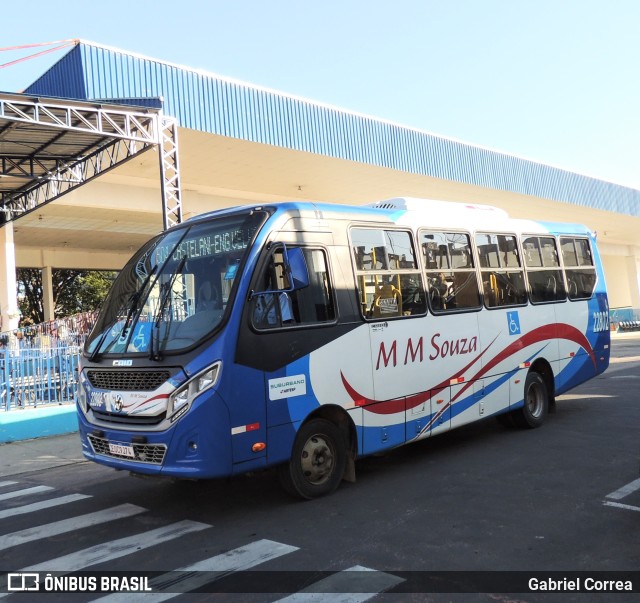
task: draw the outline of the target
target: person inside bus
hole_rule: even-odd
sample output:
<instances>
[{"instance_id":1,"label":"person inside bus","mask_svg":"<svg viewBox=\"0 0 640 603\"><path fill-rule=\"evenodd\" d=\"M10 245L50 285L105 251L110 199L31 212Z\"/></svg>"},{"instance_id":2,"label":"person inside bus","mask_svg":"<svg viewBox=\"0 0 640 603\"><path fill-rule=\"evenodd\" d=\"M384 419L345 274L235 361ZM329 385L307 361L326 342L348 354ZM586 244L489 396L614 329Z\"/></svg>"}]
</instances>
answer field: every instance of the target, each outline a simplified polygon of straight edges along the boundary
<instances>
[{"instance_id":1,"label":"person inside bus","mask_svg":"<svg viewBox=\"0 0 640 603\"><path fill-rule=\"evenodd\" d=\"M404 315L413 315L422 314L425 310L425 300L423 292L421 280L414 275L401 275L402 308Z\"/></svg>"},{"instance_id":2,"label":"person inside bus","mask_svg":"<svg viewBox=\"0 0 640 603\"><path fill-rule=\"evenodd\" d=\"M216 310L220 309L220 298L216 287L209 280L205 280L200 286L198 293L198 297L196 301L196 311L199 312Z\"/></svg>"},{"instance_id":3,"label":"person inside bus","mask_svg":"<svg viewBox=\"0 0 640 603\"><path fill-rule=\"evenodd\" d=\"M277 293L262 293L257 295L254 313L254 320L257 325L263 327L273 327L292 323L293 319L293 315L291 301L289 295L285 292Z\"/></svg>"},{"instance_id":4,"label":"person inside bus","mask_svg":"<svg viewBox=\"0 0 640 603\"><path fill-rule=\"evenodd\" d=\"M432 307L435 310L441 310L446 309L446 303L450 285L447 282L445 274L441 272L429 279L430 298Z\"/></svg>"},{"instance_id":5,"label":"person inside bus","mask_svg":"<svg viewBox=\"0 0 640 603\"><path fill-rule=\"evenodd\" d=\"M265 272L263 290L266 293L257 293L254 309L253 317L255 324L260 327L276 327L292 323L294 319L291 299L288 293L282 289L288 289L288 280L287 276L284 272L281 277L281 287L278 287L278 279L276 276L276 267L272 261L267 268Z\"/></svg>"}]
</instances>

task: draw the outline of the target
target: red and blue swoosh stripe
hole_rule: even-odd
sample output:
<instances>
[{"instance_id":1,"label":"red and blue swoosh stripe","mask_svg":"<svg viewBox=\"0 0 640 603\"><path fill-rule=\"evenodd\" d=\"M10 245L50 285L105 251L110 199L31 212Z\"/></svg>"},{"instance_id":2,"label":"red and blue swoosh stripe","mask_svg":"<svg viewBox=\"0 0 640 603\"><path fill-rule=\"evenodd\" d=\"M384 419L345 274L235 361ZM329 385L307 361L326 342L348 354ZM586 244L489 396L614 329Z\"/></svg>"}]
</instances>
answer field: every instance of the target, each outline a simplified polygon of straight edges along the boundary
<instances>
[{"instance_id":1,"label":"red and blue swoosh stripe","mask_svg":"<svg viewBox=\"0 0 640 603\"><path fill-rule=\"evenodd\" d=\"M477 373L467 380L465 386L461 388L446 406L439 410L438 417L471 386L472 382L479 379L496 366L519 351L535 344L554 339L562 339L574 342L587 352L595 368L597 364L593 348L583 333L576 328L565 323L553 323L533 330L514 341L485 364ZM497 339L497 336L485 349L455 374L448 379L443 381L430 390L386 401L379 401L362 395L350 385L341 370L341 377L343 385L356 406L367 406L367 411L384 415L393 414L409 410L429 400L452 382L458 379L485 354Z\"/></svg>"}]
</instances>

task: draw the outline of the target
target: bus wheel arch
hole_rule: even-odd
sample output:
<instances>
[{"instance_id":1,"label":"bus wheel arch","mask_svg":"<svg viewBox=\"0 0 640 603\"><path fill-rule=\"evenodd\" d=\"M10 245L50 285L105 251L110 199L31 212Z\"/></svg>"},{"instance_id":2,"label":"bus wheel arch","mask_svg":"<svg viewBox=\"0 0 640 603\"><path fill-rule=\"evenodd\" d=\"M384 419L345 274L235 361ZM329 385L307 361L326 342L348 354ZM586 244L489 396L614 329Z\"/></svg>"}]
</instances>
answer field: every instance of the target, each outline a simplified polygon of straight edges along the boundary
<instances>
[{"instance_id":1,"label":"bus wheel arch","mask_svg":"<svg viewBox=\"0 0 640 603\"><path fill-rule=\"evenodd\" d=\"M290 460L279 466L278 471L280 482L288 493L296 497L307 499L319 498L336 490L342 480L355 481L355 472L354 463L356 447L355 428L350 418L344 410L338 407L323 407L309 416L298 430L293 446Z\"/></svg>"},{"instance_id":2,"label":"bus wheel arch","mask_svg":"<svg viewBox=\"0 0 640 603\"><path fill-rule=\"evenodd\" d=\"M531 365L530 371L534 371L538 373L543 377L546 386L550 406L555 403L555 378L550 363L544 359L538 359Z\"/></svg>"}]
</instances>

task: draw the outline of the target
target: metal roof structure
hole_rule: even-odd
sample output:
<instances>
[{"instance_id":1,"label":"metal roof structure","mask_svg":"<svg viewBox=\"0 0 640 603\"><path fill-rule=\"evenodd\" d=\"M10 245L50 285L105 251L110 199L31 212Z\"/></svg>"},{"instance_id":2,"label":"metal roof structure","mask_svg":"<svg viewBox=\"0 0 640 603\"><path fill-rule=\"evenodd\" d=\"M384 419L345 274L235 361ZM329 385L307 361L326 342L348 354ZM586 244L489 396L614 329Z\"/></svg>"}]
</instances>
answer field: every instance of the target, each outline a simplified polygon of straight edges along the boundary
<instances>
[{"instance_id":1,"label":"metal roof structure","mask_svg":"<svg viewBox=\"0 0 640 603\"><path fill-rule=\"evenodd\" d=\"M74 101L0 93L0 224L16 219L39 208L75 188L152 148L159 148L162 182L164 223L166 227L181 221L181 209L175 120L165 116L157 109L124 106L119 104Z\"/></svg>"},{"instance_id":2,"label":"metal roof structure","mask_svg":"<svg viewBox=\"0 0 640 603\"><path fill-rule=\"evenodd\" d=\"M47 94L80 99L162 97L166 113L175 116L180 127L236 139L356 162L501 191L505 191L640 217L640 191L555 167L325 105L194 69L78 39L75 46L25 91L31 94Z\"/></svg>"}]
</instances>

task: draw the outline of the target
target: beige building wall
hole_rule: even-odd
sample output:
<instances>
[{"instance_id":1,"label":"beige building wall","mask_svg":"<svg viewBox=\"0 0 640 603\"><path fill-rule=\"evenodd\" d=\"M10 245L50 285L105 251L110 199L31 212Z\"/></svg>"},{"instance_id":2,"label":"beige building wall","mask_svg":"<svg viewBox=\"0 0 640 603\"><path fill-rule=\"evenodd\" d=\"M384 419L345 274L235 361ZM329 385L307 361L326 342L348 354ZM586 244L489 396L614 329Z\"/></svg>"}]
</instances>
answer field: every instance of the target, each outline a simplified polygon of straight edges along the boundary
<instances>
[{"instance_id":1,"label":"beige building wall","mask_svg":"<svg viewBox=\"0 0 640 603\"><path fill-rule=\"evenodd\" d=\"M633 247L601 245L600 250L609 296L610 309L630 307L640 310L640 248Z\"/></svg>"},{"instance_id":2,"label":"beige building wall","mask_svg":"<svg viewBox=\"0 0 640 603\"><path fill-rule=\"evenodd\" d=\"M3 256L0 261L4 276L0 283L0 302L4 323L2 329L14 328L16 299L14 266L45 269L48 286L52 268L99 269L119 270L137 248L162 229L160 197L157 178L140 179L126 178L124 182L114 182L105 177L81 187L42 209L43 216L34 215L14 223L15 239L9 223L1 229ZM328 172L334 174L346 170L339 182L319 175L313 182L332 183L336 190L316 190L310 193L302 186L288 195L259 181L247 181L246 171L237 176L236 186L215 190L187 185L183 191L183 214L185 219L204 212L231 206L298 198L359 204L390 197L399 190L411 195L460 201L465 199L501 207L514 217L554 221L576 221L598 230L598 243L607 281L611 309L629 307L640 309L640 245L621 244L632 239L626 232L610 243L616 224L605 226L603 220L612 216L578 207L510 193L447 182L436 183L385 169L382 177L378 171L365 166L336 164ZM612 214L619 222L633 228L634 218ZM308 157L313 166L323 165L327 158ZM45 306L47 319L54 318L50 299ZM127 208L136 208L136 213L127 212ZM269 149L268 157L276 151ZM370 181L377 174L378 180Z\"/></svg>"}]
</instances>

